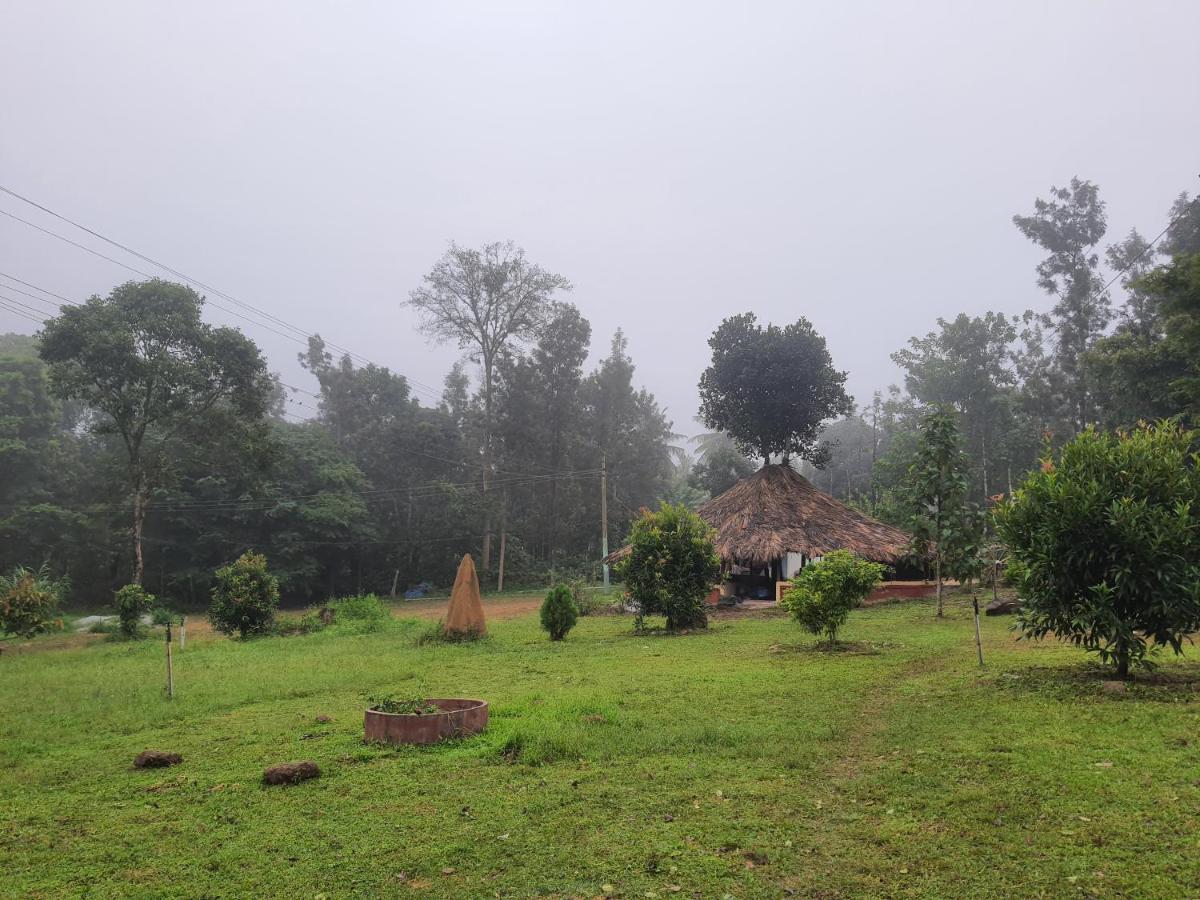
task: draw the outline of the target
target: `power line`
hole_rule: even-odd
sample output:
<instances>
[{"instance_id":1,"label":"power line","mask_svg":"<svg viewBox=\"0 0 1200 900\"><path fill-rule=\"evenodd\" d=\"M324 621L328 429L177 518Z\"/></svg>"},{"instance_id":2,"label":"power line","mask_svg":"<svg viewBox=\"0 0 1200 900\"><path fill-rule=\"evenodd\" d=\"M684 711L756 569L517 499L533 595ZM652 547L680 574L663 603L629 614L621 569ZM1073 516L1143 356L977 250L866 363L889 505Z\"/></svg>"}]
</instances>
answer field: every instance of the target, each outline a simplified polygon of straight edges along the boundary
<instances>
[{"instance_id":1,"label":"power line","mask_svg":"<svg viewBox=\"0 0 1200 900\"><path fill-rule=\"evenodd\" d=\"M0 298L13 305L20 307L30 313L37 316L44 316L44 311L31 306L24 302L4 294L0 294ZM45 319L38 319L40 324Z\"/></svg>"},{"instance_id":2,"label":"power line","mask_svg":"<svg viewBox=\"0 0 1200 900\"><path fill-rule=\"evenodd\" d=\"M1158 241L1170 231L1174 226L1180 222L1189 211L1189 207L1200 204L1200 195L1190 201L1159 233L1155 238L1151 241L1137 254L1125 263L1099 290L1096 294L1101 294L1107 291L1118 278L1126 272L1138 261L1150 251Z\"/></svg>"},{"instance_id":3,"label":"power line","mask_svg":"<svg viewBox=\"0 0 1200 900\"><path fill-rule=\"evenodd\" d=\"M48 290L39 286L22 280L4 272L0 272L0 276L53 297L69 305L76 305L75 302L61 295Z\"/></svg>"},{"instance_id":4,"label":"power line","mask_svg":"<svg viewBox=\"0 0 1200 900\"><path fill-rule=\"evenodd\" d=\"M22 311L14 307L11 307L0 300L0 309L3 309L17 316L28 320L40 325L44 323L36 316Z\"/></svg>"},{"instance_id":5,"label":"power line","mask_svg":"<svg viewBox=\"0 0 1200 900\"><path fill-rule=\"evenodd\" d=\"M355 495L367 502L393 499L399 496L410 496L414 499L437 495L447 488L468 488L480 486L481 481L458 482L434 481L415 486L358 491L330 490L309 494L261 498L194 500L148 504L146 509L159 509L184 512L230 512L242 510L265 510L286 502L316 499L321 497ZM512 487L598 475L599 470L580 470L559 476L537 475L490 481L491 486Z\"/></svg>"},{"instance_id":6,"label":"power line","mask_svg":"<svg viewBox=\"0 0 1200 900\"><path fill-rule=\"evenodd\" d=\"M156 276L86 246L0 208L0 214L28 226L106 261L149 279L154 279ZM307 341L283 332L206 298L208 304L253 325L257 326L286 339L307 347Z\"/></svg>"},{"instance_id":7,"label":"power line","mask_svg":"<svg viewBox=\"0 0 1200 900\"><path fill-rule=\"evenodd\" d=\"M155 259L41 204L1 184L0 191L82 231L147 263L155 266L210 293L214 294L269 321L294 332L304 339L291 338L306 346L308 337L314 333L258 307L243 301L219 289ZM7 212L0 210L12 218L51 236L56 237L99 257L148 277L154 277L35 224ZM325 339L325 345L363 363L383 368L366 357ZM435 399L440 400L441 395L438 390L417 380L402 376L417 389L422 390ZM253 322L281 336L286 336L260 322ZM228 312L232 311L213 303L213 305ZM240 316L247 321L254 321Z\"/></svg>"}]
</instances>

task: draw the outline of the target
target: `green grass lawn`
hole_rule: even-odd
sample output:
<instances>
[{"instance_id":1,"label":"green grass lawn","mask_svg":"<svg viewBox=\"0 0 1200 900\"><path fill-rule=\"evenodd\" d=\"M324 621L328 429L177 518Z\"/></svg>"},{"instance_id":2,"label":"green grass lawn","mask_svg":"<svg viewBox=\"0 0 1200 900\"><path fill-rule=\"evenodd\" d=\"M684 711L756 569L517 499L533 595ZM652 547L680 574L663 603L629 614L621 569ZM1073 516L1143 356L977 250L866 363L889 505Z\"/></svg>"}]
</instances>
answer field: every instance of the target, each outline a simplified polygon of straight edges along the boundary
<instances>
[{"instance_id":1,"label":"green grass lawn","mask_svg":"<svg viewBox=\"0 0 1200 900\"><path fill-rule=\"evenodd\" d=\"M987 669L976 667L970 615L960 600L940 622L926 600L857 611L843 635L858 651L821 653L796 625L775 614L723 618L705 634L633 636L628 617L585 618L561 645L547 642L532 614L493 623L491 638L475 645L415 645L424 623L402 622L376 633L192 642L176 656L176 698L164 699L161 642L113 643L0 656L0 892L7 896L502 896L742 897L813 896L1197 896L1200 886L1200 664L1166 659L1157 679L1114 694L1075 649L1013 642L1009 619L984 620ZM490 729L481 736L432 748L395 750L362 744L362 711L368 693L485 697L493 705ZM325 773L319 780L280 789L259 786L265 765L312 758ZM166 770L132 770L131 759L145 747L181 752L185 763Z\"/></svg>"}]
</instances>

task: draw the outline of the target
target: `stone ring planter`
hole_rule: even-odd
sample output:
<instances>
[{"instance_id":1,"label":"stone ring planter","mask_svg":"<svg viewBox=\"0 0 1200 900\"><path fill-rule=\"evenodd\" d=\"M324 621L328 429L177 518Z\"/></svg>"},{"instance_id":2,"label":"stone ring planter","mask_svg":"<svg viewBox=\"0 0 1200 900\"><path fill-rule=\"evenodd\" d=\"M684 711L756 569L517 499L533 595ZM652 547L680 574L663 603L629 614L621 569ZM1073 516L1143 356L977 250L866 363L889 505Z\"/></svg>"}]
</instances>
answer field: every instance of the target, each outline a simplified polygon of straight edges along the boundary
<instances>
[{"instance_id":1,"label":"stone ring planter","mask_svg":"<svg viewBox=\"0 0 1200 900\"><path fill-rule=\"evenodd\" d=\"M430 699L426 701L438 707L439 712L427 714L408 714L388 713L370 709L365 710L364 727L364 741L369 742L381 742L393 744L428 744L451 738L463 737L476 734L484 730L488 722L488 702L476 699Z\"/></svg>"}]
</instances>

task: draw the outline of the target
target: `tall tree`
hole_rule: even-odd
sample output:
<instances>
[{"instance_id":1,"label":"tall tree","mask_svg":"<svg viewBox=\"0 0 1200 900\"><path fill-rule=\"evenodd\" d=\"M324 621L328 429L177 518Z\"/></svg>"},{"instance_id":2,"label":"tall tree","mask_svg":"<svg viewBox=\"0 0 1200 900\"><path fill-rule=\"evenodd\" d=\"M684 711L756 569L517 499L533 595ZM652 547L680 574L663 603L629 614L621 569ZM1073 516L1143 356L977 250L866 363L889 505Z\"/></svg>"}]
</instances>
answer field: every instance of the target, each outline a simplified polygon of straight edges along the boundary
<instances>
[{"instance_id":1,"label":"tall tree","mask_svg":"<svg viewBox=\"0 0 1200 900\"><path fill-rule=\"evenodd\" d=\"M494 398L498 360L502 355L535 336L545 320L555 294L572 288L567 278L547 271L526 259L524 251L510 242L486 244L477 250L453 244L424 279L424 285L412 291L406 304L419 312L421 330L439 343L454 342L480 364L482 375L483 414L481 459L484 508L481 568L487 571L490 567L492 516L487 496L492 476L493 458Z\"/></svg>"},{"instance_id":2,"label":"tall tree","mask_svg":"<svg viewBox=\"0 0 1200 900\"><path fill-rule=\"evenodd\" d=\"M909 525L920 550L933 561L936 586L937 616L943 616L943 578L946 561L962 544L973 543L979 520L967 498L968 483L967 463L955 414L947 408L938 408L927 413L922 420L918 441L906 478L905 491L910 516Z\"/></svg>"},{"instance_id":3,"label":"tall tree","mask_svg":"<svg viewBox=\"0 0 1200 900\"><path fill-rule=\"evenodd\" d=\"M671 446L673 438L671 423L648 391L633 387L635 369L624 334L619 329L613 336L610 352L581 385L585 445L581 450L580 467L597 465L603 457L608 465L609 515L627 525L631 523L639 507L648 506L664 492L674 471ZM597 505L588 504L590 521L595 524L599 518ZM599 550L594 541L588 551ZM598 534L593 523L590 533Z\"/></svg>"},{"instance_id":4,"label":"tall tree","mask_svg":"<svg viewBox=\"0 0 1200 900\"><path fill-rule=\"evenodd\" d=\"M507 492L507 509L523 527L527 547L542 560L550 556L555 548L569 545L578 513L579 484L553 476L570 468L574 457L582 452L580 392L592 326L571 303L554 303L533 347L527 355L505 356L500 363L496 405L497 458L507 474L537 476L540 480ZM598 461L586 460L584 468L594 468Z\"/></svg>"},{"instance_id":5,"label":"tall tree","mask_svg":"<svg viewBox=\"0 0 1200 900\"><path fill-rule=\"evenodd\" d=\"M1103 287L1096 248L1104 236L1107 225L1105 206L1099 195L1098 186L1073 177L1068 188L1051 188L1051 200L1035 199L1033 215L1013 217L1014 225L1031 241L1049 253L1037 267L1037 283L1048 294L1057 298L1050 317L1056 339L1055 362L1064 379L1065 417L1076 434L1093 419L1092 402L1081 359L1092 342L1103 333L1111 318L1111 302Z\"/></svg>"},{"instance_id":6,"label":"tall tree","mask_svg":"<svg viewBox=\"0 0 1200 900\"><path fill-rule=\"evenodd\" d=\"M753 312L727 318L711 336L712 362L700 378L701 412L708 427L728 432L746 455L760 457L768 464L773 454L819 462L826 456L817 440L822 423L849 411L850 401L844 389L846 373L835 370L824 340L804 317L784 327L774 325L760 326Z\"/></svg>"},{"instance_id":7,"label":"tall tree","mask_svg":"<svg viewBox=\"0 0 1200 900\"><path fill-rule=\"evenodd\" d=\"M256 345L234 328L214 328L201 321L202 298L188 287L155 279L143 282L129 282L114 289L106 299L95 295L82 305L64 308L60 316L48 322L42 334L40 353L49 368L53 390L63 399L78 399L102 415L93 425L96 431L118 435L127 454L128 489L132 507L133 584L141 584L144 572L142 537L148 493L163 474L167 444L202 424L205 412L224 402L243 420L259 421L266 411L271 388L264 361Z\"/></svg>"},{"instance_id":8,"label":"tall tree","mask_svg":"<svg viewBox=\"0 0 1200 900\"><path fill-rule=\"evenodd\" d=\"M1012 464L1007 452L1014 447L1011 438L1015 429L1013 394L1016 382L1013 360L1013 346L1017 337L1016 320L997 313L989 312L975 318L962 313L952 320L938 319L939 331L910 339L908 347L892 354L892 358L905 372L905 386L910 395L923 406L949 406L958 412L966 444L975 468L976 500L981 501L992 494ZM1032 462L1031 458L1019 460L1021 464Z\"/></svg>"}]
</instances>

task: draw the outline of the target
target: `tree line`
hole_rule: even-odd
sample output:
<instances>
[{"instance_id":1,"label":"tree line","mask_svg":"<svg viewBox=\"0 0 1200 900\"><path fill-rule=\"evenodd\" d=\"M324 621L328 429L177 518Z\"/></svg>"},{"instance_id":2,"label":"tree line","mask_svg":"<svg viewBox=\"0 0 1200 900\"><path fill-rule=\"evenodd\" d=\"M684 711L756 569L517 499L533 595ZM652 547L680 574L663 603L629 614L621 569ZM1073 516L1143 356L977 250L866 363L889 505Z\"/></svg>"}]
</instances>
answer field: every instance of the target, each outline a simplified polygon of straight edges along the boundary
<instances>
[{"instance_id":1,"label":"tree line","mask_svg":"<svg viewBox=\"0 0 1200 900\"><path fill-rule=\"evenodd\" d=\"M889 522L907 524L903 490L918 451L922 419L933 409L949 410L958 425L967 459L967 497L981 506L1000 494L1010 494L1046 452L1093 426L1101 430L1129 429L1141 421L1168 419L1194 424L1200 414L1200 303L1197 299L1197 271L1200 267L1200 203L1182 193L1171 207L1154 243L1136 230L1106 245L1107 211L1096 184L1073 178L1069 185L1035 201L1031 213L1013 216L1015 228L1046 253L1033 274L1036 285L1049 297L1049 308L1013 315L996 311L938 319L936 329L914 337L891 356L903 371L903 383L875 393L870 402L824 426L820 438L831 450L827 466L802 468L818 487ZM1113 287L1123 289L1124 302L1114 302Z\"/></svg>"},{"instance_id":2,"label":"tree line","mask_svg":"<svg viewBox=\"0 0 1200 900\"><path fill-rule=\"evenodd\" d=\"M635 384L635 368L620 330L597 366L584 370L592 327L562 295L570 283L534 265L512 244L493 244L474 251L453 245L410 298L430 336L468 351L447 375L440 403L423 405L403 375L331 350L318 334L311 337L299 360L319 384L311 399L296 401L248 335L202 321L203 298L187 286L156 280L132 282L64 309L35 336L0 336L0 568L40 565L71 580L73 603L104 604L125 583L141 584L177 606L206 606L214 572L249 548L265 555L286 599L300 604L340 593L401 591L422 583L448 584L463 552L481 553L484 577L495 583L501 548L510 584L592 574L600 567L602 464L608 471L610 529L623 535L639 507L652 504L671 480L674 433L653 396ZM295 421L288 399L312 408L311 420Z\"/></svg>"}]
</instances>

